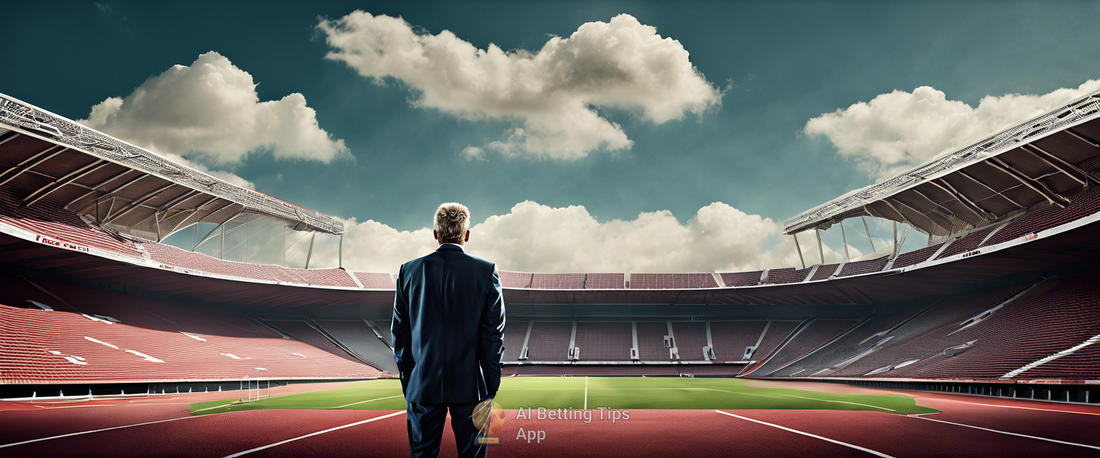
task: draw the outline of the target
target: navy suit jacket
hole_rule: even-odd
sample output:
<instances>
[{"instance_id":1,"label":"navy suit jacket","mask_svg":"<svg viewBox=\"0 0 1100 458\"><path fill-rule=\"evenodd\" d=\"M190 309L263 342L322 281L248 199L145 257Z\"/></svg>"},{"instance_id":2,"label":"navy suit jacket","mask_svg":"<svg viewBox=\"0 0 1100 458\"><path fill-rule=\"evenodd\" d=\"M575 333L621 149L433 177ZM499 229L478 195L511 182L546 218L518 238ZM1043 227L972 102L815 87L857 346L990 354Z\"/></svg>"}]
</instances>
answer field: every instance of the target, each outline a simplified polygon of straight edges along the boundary
<instances>
[{"instance_id":1,"label":"navy suit jacket","mask_svg":"<svg viewBox=\"0 0 1100 458\"><path fill-rule=\"evenodd\" d=\"M466 254L459 245L441 244L435 252L403 264L397 280L391 329L395 356L406 400L420 404L474 403L495 396L500 384L501 365L505 311L498 271L494 263Z\"/></svg>"}]
</instances>

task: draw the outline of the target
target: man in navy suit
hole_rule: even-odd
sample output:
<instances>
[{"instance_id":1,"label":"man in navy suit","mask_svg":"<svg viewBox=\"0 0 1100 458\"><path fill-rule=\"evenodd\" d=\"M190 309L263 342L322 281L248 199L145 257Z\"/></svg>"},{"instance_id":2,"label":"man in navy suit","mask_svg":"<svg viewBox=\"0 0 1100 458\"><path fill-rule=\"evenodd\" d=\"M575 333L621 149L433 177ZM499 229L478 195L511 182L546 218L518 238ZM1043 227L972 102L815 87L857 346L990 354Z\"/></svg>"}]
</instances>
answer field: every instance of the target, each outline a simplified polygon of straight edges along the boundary
<instances>
[{"instance_id":1,"label":"man in navy suit","mask_svg":"<svg viewBox=\"0 0 1100 458\"><path fill-rule=\"evenodd\" d=\"M403 264L397 280L391 329L395 356L407 405L407 422L411 456L416 457L434 457L438 455L446 416L449 409L459 457L485 457L486 445L478 443L478 430L472 419L473 410L480 402L494 398L500 384L505 312L499 275L494 263L464 253L463 244L469 240L469 211L464 205L446 202L436 211L433 234L439 245L435 252Z\"/></svg>"}]
</instances>

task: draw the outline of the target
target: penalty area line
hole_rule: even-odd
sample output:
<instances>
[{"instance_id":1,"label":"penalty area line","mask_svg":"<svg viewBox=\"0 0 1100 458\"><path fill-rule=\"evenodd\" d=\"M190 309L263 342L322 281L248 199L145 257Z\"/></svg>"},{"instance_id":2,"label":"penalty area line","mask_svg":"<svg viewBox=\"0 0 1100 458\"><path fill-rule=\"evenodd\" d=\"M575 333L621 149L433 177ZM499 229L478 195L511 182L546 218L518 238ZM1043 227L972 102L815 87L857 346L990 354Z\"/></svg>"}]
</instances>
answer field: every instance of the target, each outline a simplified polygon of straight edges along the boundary
<instances>
[{"instance_id":1,"label":"penalty area line","mask_svg":"<svg viewBox=\"0 0 1100 458\"><path fill-rule=\"evenodd\" d=\"M715 410L715 412L732 417L760 424L784 430L790 432L825 441L865 452L883 458L895 458L890 455L870 449L855 445L806 432L766 422L725 412L720 410Z\"/></svg>"},{"instance_id":2,"label":"penalty area line","mask_svg":"<svg viewBox=\"0 0 1100 458\"><path fill-rule=\"evenodd\" d=\"M1071 442L1048 438L1043 437L1005 431L971 425L936 419L924 417L913 417L920 419L934 422L947 424L982 430L1002 434L1015 436L1039 440L1066 445L1074 446L1092 449L1096 450L1100 450L1100 446L1096 446Z\"/></svg>"},{"instance_id":3,"label":"penalty area line","mask_svg":"<svg viewBox=\"0 0 1100 458\"><path fill-rule=\"evenodd\" d=\"M266 445L228 455L222 458L234 458L255 452L260 451L288 443L326 433L342 429L372 422L407 413L404 411L400 411L385 415L327 429Z\"/></svg>"}]
</instances>

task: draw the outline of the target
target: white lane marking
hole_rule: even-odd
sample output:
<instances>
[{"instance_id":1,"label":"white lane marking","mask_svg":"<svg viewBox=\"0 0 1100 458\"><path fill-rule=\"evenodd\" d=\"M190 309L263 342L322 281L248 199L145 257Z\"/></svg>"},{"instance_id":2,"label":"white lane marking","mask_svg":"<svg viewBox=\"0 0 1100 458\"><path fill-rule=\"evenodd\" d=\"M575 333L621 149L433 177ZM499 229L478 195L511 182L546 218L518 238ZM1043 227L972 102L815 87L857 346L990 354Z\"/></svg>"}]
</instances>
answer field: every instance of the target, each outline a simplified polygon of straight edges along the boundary
<instances>
[{"instance_id":1,"label":"white lane marking","mask_svg":"<svg viewBox=\"0 0 1100 458\"><path fill-rule=\"evenodd\" d=\"M866 448L852 444L820 436L806 432L754 419L733 414L719 410L715 410L715 412L736 418L784 430L790 432L818 439L839 445L862 451L870 454L884 458L894 458L887 454Z\"/></svg>"},{"instance_id":2,"label":"white lane marking","mask_svg":"<svg viewBox=\"0 0 1100 458\"><path fill-rule=\"evenodd\" d=\"M978 402L962 401L958 401L959 402L963 402L974 405L1003 408L1018 409L1041 411L1047 412L1076 414L1100 416L1100 413L1075 411L1068 410L1052 409L1036 408L1032 407L1016 406L982 403Z\"/></svg>"},{"instance_id":3,"label":"white lane marking","mask_svg":"<svg viewBox=\"0 0 1100 458\"><path fill-rule=\"evenodd\" d=\"M10 447L43 441L81 435L107 431L134 427L153 424L163 423L187 419L201 417L196 416L178 417L177 418L140 423L136 424L113 427L94 430L77 432L41 438L12 443L6 444L0 444L0 449Z\"/></svg>"},{"instance_id":4,"label":"white lane marking","mask_svg":"<svg viewBox=\"0 0 1100 458\"><path fill-rule=\"evenodd\" d=\"M588 376L585 376L585 387L584 400L584 404L583 409L587 410L587 406L588 386Z\"/></svg>"},{"instance_id":5,"label":"white lane marking","mask_svg":"<svg viewBox=\"0 0 1100 458\"><path fill-rule=\"evenodd\" d=\"M329 409L338 409L354 405L366 403L375 401L380 400L404 396L401 394L397 394L399 395L390 396L379 398L356 402L335 407Z\"/></svg>"},{"instance_id":6,"label":"white lane marking","mask_svg":"<svg viewBox=\"0 0 1100 458\"><path fill-rule=\"evenodd\" d=\"M260 451L295 441L330 432L371 422L384 419L398 415L405 414L407 411L400 411L385 415L344 425L308 434L267 445L262 446L225 456L224 458L234 458L255 452Z\"/></svg>"},{"instance_id":7,"label":"white lane marking","mask_svg":"<svg viewBox=\"0 0 1100 458\"><path fill-rule=\"evenodd\" d=\"M1100 446L1095 446L1071 442L1048 438L992 429L988 428L936 419L924 417L913 417L924 420L982 430L997 433L1033 439L1068 445L1100 450Z\"/></svg>"},{"instance_id":8,"label":"white lane marking","mask_svg":"<svg viewBox=\"0 0 1100 458\"><path fill-rule=\"evenodd\" d=\"M114 406L115 405L86 405L68 406L46 407L38 405L35 405L35 407L48 410L57 409L77 408L98 407Z\"/></svg>"}]
</instances>

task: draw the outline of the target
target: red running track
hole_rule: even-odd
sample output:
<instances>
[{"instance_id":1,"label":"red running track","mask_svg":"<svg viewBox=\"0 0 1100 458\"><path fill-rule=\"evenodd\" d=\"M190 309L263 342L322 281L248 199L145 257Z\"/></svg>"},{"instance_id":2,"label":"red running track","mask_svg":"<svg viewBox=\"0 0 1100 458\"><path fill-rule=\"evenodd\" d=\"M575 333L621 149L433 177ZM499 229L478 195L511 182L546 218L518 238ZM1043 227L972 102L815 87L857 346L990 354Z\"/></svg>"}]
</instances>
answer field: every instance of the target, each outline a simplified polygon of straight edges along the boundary
<instances>
[{"instance_id":1,"label":"red running track","mask_svg":"<svg viewBox=\"0 0 1100 458\"><path fill-rule=\"evenodd\" d=\"M600 421L596 410L591 424L579 420L518 420L516 410L506 411L506 421L499 434L505 445L490 449L490 456L513 457L565 456L832 456L1100 456L1100 407L1008 400L986 397L849 387L838 385L809 384L797 387L828 391L913 395L920 405L941 409L943 413L918 417L865 411L765 410L633 410L628 420ZM0 402L0 456L184 456L219 457L259 448L245 457L348 456L407 456L404 413L388 411L262 410L198 416L188 415L187 403L224 397L224 392L150 398L28 403ZM541 442L517 439L521 429L545 433ZM454 456L454 442L449 433L444 436L441 456ZM319 387L283 387L272 393L335 388L328 383ZM137 424L143 425L60 437L55 436ZM50 437L57 438L4 447L8 444Z\"/></svg>"}]
</instances>

